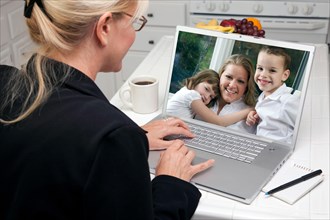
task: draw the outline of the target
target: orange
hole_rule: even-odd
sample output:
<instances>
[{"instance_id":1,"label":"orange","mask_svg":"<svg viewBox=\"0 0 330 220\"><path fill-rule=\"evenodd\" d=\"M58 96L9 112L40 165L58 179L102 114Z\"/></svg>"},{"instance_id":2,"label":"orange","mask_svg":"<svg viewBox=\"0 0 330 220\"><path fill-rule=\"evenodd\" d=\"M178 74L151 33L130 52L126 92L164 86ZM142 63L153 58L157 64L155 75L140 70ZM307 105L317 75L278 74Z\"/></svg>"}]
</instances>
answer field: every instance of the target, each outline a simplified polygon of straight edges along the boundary
<instances>
[{"instance_id":1,"label":"orange","mask_svg":"<svg viewBox=\"0 0 330 220\"><path fill-rule=\"evenodd\" d=\"M257 26L259 31L260 29L261 31L262 27L260 22L257 18L251 17L247 18L245 18L249 21L252 21L253 23L253 25Z\"/></svg>"}]
</instances>

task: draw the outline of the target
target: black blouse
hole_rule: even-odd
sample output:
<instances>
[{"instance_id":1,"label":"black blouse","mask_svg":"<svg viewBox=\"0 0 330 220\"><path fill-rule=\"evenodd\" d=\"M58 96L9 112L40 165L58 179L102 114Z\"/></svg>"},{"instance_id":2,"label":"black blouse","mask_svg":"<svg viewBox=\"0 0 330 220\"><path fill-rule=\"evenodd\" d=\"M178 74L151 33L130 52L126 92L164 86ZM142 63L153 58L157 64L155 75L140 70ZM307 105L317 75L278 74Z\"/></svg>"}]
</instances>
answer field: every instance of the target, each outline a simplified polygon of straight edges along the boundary
<instances>
[{"instance_id":1,"label":"black blouse","mask_svg":"<svg viewBox=\"0 0 330 220\"><path fill-rule=\"evenodd\" d=\"M144 219L190 219L196 208L201 195L197 188L191 184L174 177L164 175L156 177L151 181L147 159L148 155L148 141L144 131L117 108L110 103L92 80L78 70L74 69L63 84L57 86L47 101L26 119L18 123L11 125L0 124L0 219L14 220L19 219L47 220L56 219L60 220L71 219ZM0 66L0 100L2 97L7 79L14 69L7 66ZM1 118L9 118L17 111L17 102L12 109L7 109L0 114ZM54 61L50 61L58 75L64 74L61 70L64 64Z\"/></svg>"}]
</instances>

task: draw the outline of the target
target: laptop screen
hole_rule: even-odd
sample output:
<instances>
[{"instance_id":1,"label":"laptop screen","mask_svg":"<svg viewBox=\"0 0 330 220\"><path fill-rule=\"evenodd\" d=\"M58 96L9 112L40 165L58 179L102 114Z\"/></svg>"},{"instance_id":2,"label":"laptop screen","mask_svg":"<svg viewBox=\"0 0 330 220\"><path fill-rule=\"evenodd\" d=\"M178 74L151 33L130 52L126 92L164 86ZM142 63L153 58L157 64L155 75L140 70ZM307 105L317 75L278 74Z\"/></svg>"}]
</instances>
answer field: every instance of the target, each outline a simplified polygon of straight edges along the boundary
<instances>
[{"instance_id":1,"label":"laptop screen","mask_svg":"<svg viewBox=\"0 0 330 220\"><path fill-rule=\"evenodd\" d=\"M172 57L171 70L168 86L168 93L165 97L164 111L168 114L183 118L187 117L202 121L204 119L190 109L187 115L183 114L184 110L180 109L182 102L172 103L178 98L173 95L180 93L185 94L182 88L186 86L186 90L194 90L205 98L195 86L189 88L187 80L207 70L211 70L221 75L229 73L226 77L219 77L219 94L206 105L221 117L248 107L253 107L257 115L256 121L248 126L245 119L225 126L240 133L259 136L281 142L294 147L301 117L314 53L314 47L310 45L279 41L236 34L229 34L196 28L178 26L175 39ZM253 73L248 78L253 77L253 92L247 93L247 80L243 79L243 87L239 85L241 79L232 76L230 71L224 72L224 66L228 67L229 60L235 56L248 59L253 69ZM223 105L220 100L226 101L222 88L232 93L239 93L239 89L245 89L245 91L232 100ZM232 85L224 85L226 80L237 81ZM245 96L253 94L255 102L249 100ZM290 61L287 67L286 58ZM189 104L186 108L193 108ZM282 78L275 76L280 74ZM214 97L216 93L209 97ZM265 59L260 55L264 55Z\"/></svg>"}]
</instances>

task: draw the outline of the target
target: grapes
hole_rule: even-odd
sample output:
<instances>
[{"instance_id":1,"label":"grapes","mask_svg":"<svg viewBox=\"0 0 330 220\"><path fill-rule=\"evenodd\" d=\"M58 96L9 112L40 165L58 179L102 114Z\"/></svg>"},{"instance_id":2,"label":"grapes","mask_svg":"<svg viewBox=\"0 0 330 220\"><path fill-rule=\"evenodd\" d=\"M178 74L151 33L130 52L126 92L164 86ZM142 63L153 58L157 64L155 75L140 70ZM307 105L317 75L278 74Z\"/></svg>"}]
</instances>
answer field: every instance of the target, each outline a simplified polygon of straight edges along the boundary
<instances>
[{"instance_id":1,"label":"grapes","mask_svg":"<svg viewBox=\"0 0 330 220\"><path fill-rule=\"evenodd\" d=\"M242 24L242 22L240 21L236 21L235 25L236 25L237 28L240 28Z\"/></svg>"},{"instance_id":2,"label":"grapes","mask_svg":"<svg viewBox=\"0 0 330 220\"><path fill-rule=\"evenodd\" d=\"M263 30L259 30L258 32L258 36L262 36L262 38L265 34L265 31Z\"/></svg>"},{"instance_id":3,"label":"grapes","mask_svg":"<svg viewBox=\"0 0 330 220\"><path fill-rule=\"evenodd\" d=\"M241 20L230 19L235 22L235 28L234 33L238 33L240 34L253 36L258 37L265 37L265 32L263 29L259 29L258 26L255 25L254 22L245 18L244 18ZM260 27L260 24L259 25Z\"/></svg>"},{"instance_id":4,"label":"grapes","mask_svg":"<svg viewBox=\"0 0 330 220\"><path fill-rule=\"evenodd\" d=\"M252 28L247 28L247 35L253 35L254 31Z\"/></svg>"}]
</instances>

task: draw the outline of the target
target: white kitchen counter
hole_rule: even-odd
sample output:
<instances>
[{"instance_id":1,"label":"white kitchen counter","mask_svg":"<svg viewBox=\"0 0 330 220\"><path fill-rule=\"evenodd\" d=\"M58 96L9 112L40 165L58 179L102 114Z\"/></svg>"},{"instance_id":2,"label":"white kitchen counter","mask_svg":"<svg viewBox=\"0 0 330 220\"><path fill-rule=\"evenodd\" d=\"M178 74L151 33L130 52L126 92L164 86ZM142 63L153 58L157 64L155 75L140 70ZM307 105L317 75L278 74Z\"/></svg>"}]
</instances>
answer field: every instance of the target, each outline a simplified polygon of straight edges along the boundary
<instances>
[{"instance_id":1,"label":"white kitchen counter","mask_svg":"<svg viewBox=\"0 0 330 220\"><path fill-rule=\"evenodd\" d=\"M269 198L265 199L264 193L260 193L258 197L249 205L234 201L208 192L202 191L202 197L193 219L282 219L329 219L329 123L330 119L329 114L329 60L328 45L317 45L308 92L305 103L305 107L299 132L296 149L291 159L307 167L314 169L322 169L325 176L324 181L307 195L302 198L293 205L290 205L275 198ZM169 71L172 51L173 40L173 36L165 36L155 47L135 71L131 77L138 75L150 74L158 77L160 82L159 95L160 100L164 99L166 82ZM139 125L143 125L159 114L163 102L161 101L158 112L150 114L138 114L123 105L117 92L110 102L119 108ZM123 86L128 86L126 82Z\"/></svg>"}]
</instances>

